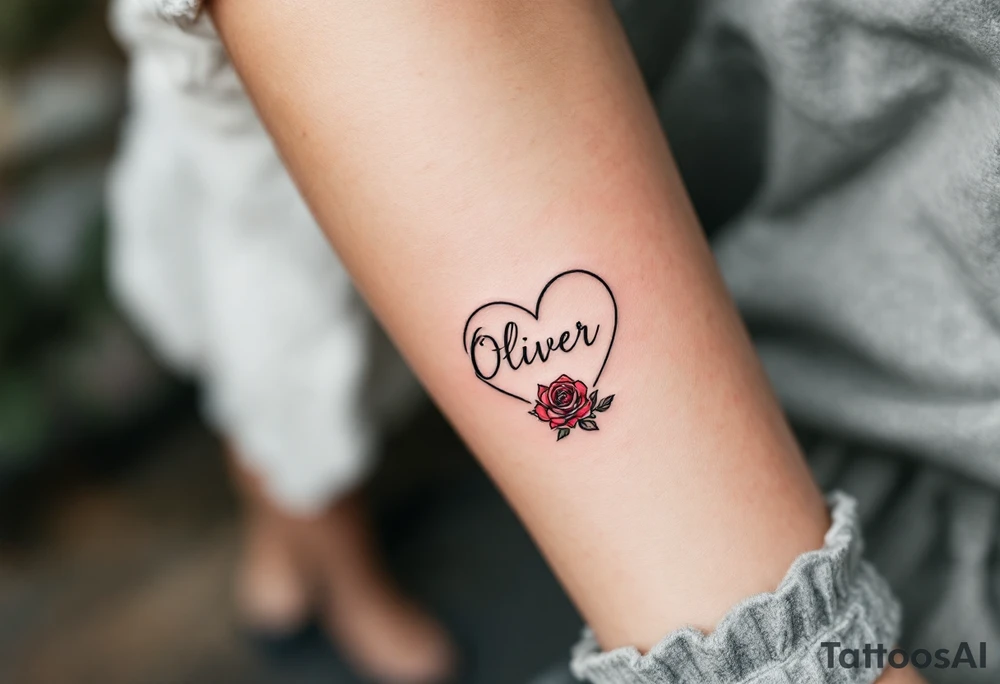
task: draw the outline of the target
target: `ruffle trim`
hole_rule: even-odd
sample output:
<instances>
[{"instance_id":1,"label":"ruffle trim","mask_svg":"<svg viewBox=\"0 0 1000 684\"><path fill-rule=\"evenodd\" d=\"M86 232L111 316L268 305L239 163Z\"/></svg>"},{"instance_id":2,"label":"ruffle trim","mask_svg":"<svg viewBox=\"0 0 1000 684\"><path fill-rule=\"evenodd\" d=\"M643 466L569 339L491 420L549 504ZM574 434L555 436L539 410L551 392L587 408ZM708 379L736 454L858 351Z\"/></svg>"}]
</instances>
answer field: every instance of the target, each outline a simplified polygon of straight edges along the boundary
<instances>
[{"instance_id":1,"label":"ruffle trim","mask_svg":"<svg viewBox=\"0 0 1000 684\"><path fill-rule=\"evenodd\" d=\"M828 496L832 522L821 549L804 553L795 560L776 591L748 597L732 609L709 635L689 627L670 633L645 656L632 646L603 653L590 629L585 629L580 642L573 648L572 671L579 679L596 684L731 684L753 681L773 681L820 682L829 679L828 650L819 645L823 642L841 642L843 647L860 648L865 644L882 644L891 649L898 638L901 609L886 582L867 561L862 560L863 542L854 498L837 491ZM845 673L852 682L874 682L880 672L875 668Z\"/></svg>"},{"instance_id":2,"label":"ruffle trim","mask_svg":"<svg viewBox=\"0 0 1000 684\"><path fill-rule=\"evenodd\" d=\"M186 24L194 22L198 17L202 8L203 0L154 0L157 13L161 16L176 23Z\"/></svg>"}]
</instances>

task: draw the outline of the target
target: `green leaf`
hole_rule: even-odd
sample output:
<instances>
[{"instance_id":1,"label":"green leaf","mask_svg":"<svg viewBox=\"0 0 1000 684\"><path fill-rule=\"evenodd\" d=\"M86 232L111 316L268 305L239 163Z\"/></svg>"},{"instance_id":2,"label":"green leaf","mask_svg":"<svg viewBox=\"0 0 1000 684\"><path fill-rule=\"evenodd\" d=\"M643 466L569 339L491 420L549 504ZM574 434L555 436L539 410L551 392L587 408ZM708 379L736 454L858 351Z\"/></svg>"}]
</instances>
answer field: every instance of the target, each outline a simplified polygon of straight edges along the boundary
<instances>
[{"instance_id":1,"label":"green leaf","mask_svg":"<svg viewBox=\"0 0 1000 684\"><path fill-rule=\"evenodd\" d=\"M608 410L612 403L615 396L613 394L604 398L594 409L594 410L598 412L602 412Z\"/></svg>"},{"instance_id":2,"label":"green leaf","mask_svg":"<svg viewBox=\"0 0 1000 684\"><path fill-rule=\"evenodd\" d=\"M566 428L559 428L558 431L557 442L570 434L570 429Z\"/></svg>"},{"instance_id":3,"label":"green leaf","mask_svg":"<svg viewBox=\"0 0 1000 684\"><path fill-rule=\"evenodd\" d=\"M598 392L596 389L589 395L589 399L592 404L596 404L597 402Z\"/></svg>"},{"instance_id":4,"label":"green leaf","mask_svg":"<svg viewBox=\"0 0 1000 684\"><path fill-rule=\"evenodd\" d=\"M586 419L579 421L578 426L587 431L594 431L599 430L597 423L593 420Z\"/></svg>"},{"instance_id":5,"label":"green leaf","mask_svg":"<svg viewBox=\"0 0 1000 684\"><path fill-rule=\"evenodd\" d=\"M533 416L538 417L535 409L532 409L532 410L528 412L528 414Z\"/></svg>"}]
</instances>

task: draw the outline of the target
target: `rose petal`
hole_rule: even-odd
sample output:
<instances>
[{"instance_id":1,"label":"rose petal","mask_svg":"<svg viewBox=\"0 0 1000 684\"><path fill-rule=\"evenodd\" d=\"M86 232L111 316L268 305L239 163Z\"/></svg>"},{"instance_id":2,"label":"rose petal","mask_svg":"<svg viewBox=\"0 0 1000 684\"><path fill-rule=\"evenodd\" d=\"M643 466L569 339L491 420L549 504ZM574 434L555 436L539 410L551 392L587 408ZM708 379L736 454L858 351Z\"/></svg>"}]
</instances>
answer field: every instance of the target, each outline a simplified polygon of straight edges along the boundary
<instances>
[{"instance_id":1,"label":"rose petal","mask_svg":"<svg viewBox=\"0 0 1000 684\"><path fill-rule=\"evenodd\" d=\"M564 397L563 405L569 408L577 406L583 399L574 384L570 383L561 383L559 387Z\"/></svg>"},{"instance_id":2,"label":"rose petal","mask_svg":"<svg viewBox=\"0 0 1000 684\"><path fill-rule=\"evenodd\" d=\"M574 386L581 396L586 396L588 391L587 386L583 383L579 381L574 382Z\"/></svg>"},{"instance_id":3,"label":"rose petal","mask_svg":"<svg viewBox=\"0 0 1000 684\"><path fill-rule=\"evenodd\" d=\"M569 410L579 404L579 396L572 388L572 386L564 385L560 385L555 392L550 392L549 396L553 405L564 409Z\"/></svg>"},{"instance_id":4,"label":"rose petal","mask_svg":"<svg viewBox=\"0 0 1000 684\"><path fill-rule=\"evenodd\" d=\"M566 419L562 417L556 417L551 419L549 424L551 429L555 429L564 426L566 423Z\"/></svg>"},{"instance_id":5,"label":"rose petal","mask_svg":"<svg viewBox=\"0 0 1000 684\"><path fill-rule=\"evenodd\" d=\"M548 389L548 387L540 384L538 386L538 397L539 401L545 403Z\"/></svg>"},{"instance_id":6,"label":"rose petal","mask_svg":"<svg viewBox=\"0 0 1000 684\"><path fill-rule=\"evenodd\" d=\"M577 410L573 414L575 418L583 418L590 414L592 410L592 402L588 399L584 405L583 405Z\"/></svg>"},{"instance_id":7,"label":"rose petal","mask_svg":"<svg viewBox=\"0 0 1000 684\"><path fill-rule=\"evenodd\" d=\"M572 383L574 382L570 377L564 374L557 378L555 382L560 383L566 383L564 382Z\"/></svg>"},{"instance_id":8,"label":"rose petal","mask_svg":"<svg viewBox=\"0 0 1000 684\"><path fill-rule=\"evenodd\" d=\"M540 403L535 405L535 411L539 419L543 421L549 421L550 417L546 407Z\"/></svg>"}]
</instances>

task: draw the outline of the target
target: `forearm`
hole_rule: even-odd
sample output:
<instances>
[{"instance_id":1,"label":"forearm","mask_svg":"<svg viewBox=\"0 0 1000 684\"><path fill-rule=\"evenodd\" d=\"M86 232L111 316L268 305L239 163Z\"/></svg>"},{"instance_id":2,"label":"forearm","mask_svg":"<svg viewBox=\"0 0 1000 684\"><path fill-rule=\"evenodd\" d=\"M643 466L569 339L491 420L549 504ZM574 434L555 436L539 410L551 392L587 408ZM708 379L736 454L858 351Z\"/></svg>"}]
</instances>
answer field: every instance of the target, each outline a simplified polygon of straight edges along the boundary
<instances>
[{"instance_id":1,"label":"forearm","mask_svg":"<svg viewBox=\"0 0 1000 684\"><path fill-rule=\"evenodd\" d=\"M518 511L605 648L633 644L646 649L671 629L688 624L708 629L742 597L774 589L796 555L821 546L827 523L825 508L770 391L713 264L618 26L603 2L389 2L218 0L212 10L231 54L304 195L370 304L435 399ZM502 340L495 376L489 339L477 373L470 354L485 337L473 339L465 324L480 306L500 299L533 308L545 283L569 269L589 270L609 285L617 310L617 327L608 321L607 304L592 286L566 289L559 300L594 340L558 346L565 325L531 331L546 350L546 335L557 344L540 358L507 358ZM557 377L583 353L608 342L609 328L616 333L598 384L599 396L616 395L610 410L594 414L601 430L574 428L565 440L535 415L523 394L524 378ZM494 390L488 383L510 389L528 403Z\"/></svg>"}]
</instances>

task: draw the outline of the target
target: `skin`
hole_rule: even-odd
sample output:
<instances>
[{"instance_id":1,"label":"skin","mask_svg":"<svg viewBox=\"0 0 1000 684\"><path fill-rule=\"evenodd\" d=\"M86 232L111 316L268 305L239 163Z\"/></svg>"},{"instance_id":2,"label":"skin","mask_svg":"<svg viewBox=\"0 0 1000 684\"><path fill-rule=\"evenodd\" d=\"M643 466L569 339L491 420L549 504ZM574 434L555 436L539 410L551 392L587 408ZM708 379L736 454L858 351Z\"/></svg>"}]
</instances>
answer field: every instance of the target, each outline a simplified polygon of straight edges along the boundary
<instances>
[{"instance_id":1,"label":"skin","mask_svg":"<svg viewBox=\"0 0 1000 684\"><path fill-rule=\"evenodd\" d=\"M513 505L604 648L633 645L645 651L670 631L689 624L708 631L741 599L776 587L797 555L821 546L830 521L825 507L722 283L616 19L606 2L578 0L408 0L288 0L215 0L211 11L228 50L301 191L366 299L432 396ZM496 299L532 303L548 278L571 267L591 269L612 285L620 313L618 334L600 386L616 394L614 409L600 415L601 429L557 443L547 426L526 415L526 406L483 386L458 344L463 324L475 307ZM909 671L891 672L884 682L919 681Z\"/></svg>"},{"instance_id":2,"label":"skin","mask_svg":"<svg viewBox=\"0 0 1000 684\"><path fill-rule=\"evenodd\" d=\"M257 633L279 636L297 633L311 617L316 617L353 668L370 680L398 684L444 681L457 668L457 654L443 627L410 600L395 585L378 550L367 511L359 493L344 495L323 511L308 517L291 515L270 499L262 481L244 464L234 448L229 447L231 472L244 503L244 541L236 579L236 603L244 624Z\"/></svg>"}]
</instances>

